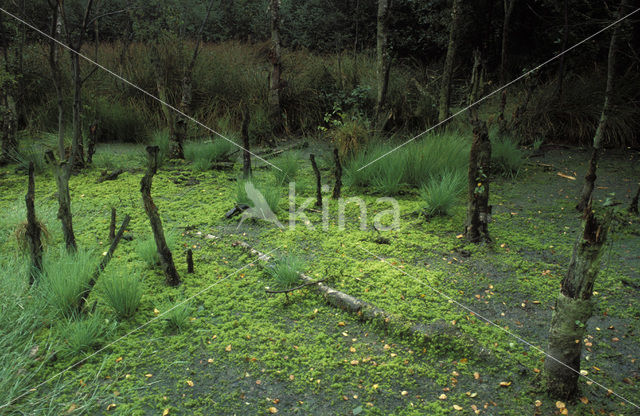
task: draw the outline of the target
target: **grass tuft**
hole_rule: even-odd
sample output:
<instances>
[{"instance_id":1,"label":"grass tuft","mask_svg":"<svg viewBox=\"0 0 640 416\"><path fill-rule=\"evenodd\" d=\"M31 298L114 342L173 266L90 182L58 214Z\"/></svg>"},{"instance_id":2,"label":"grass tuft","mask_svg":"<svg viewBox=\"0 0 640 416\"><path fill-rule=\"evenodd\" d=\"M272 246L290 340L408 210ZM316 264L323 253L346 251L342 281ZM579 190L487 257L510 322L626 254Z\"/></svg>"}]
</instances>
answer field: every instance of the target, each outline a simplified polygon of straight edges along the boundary
<instances>
[{"instance_id":1,"label":"grass tuft","mask_svg":"<svg viewBox=\"0 0 640 416\"><path fill-rule=\"evenodd\" d=\"M142 284L137 274L122 267L112 268L104 272L105 275L101 277L102 289L102 294L106 302L115 313L118 319L124 319L132 317L139 307L143 293Z\"/></svg>"},{"instance_id":2,"label":"grass tuft","mask_svg":"<svg viewBox=\"0 0 640 416\"><path fill-rule=\"evenodd\" d=\"M190 142L186 144L184 149L185 159L192 162L194 168L199 171L205 171L211 169L213 163L228 161L232 153L239 149L232 143L223 139L217 139L212 142L211 141L203 142Z\"/></svg>"},{"instance_id":3,"label":"grass tuft","mask_svg":"<svg viewBox=\"0 0 640 416\"><path fill-rule=\"evenodd\" d=\"M181 304L179 303L177 304L164 315L163 317L169 329L180 332L187 326L188 321L191 310L189 303L186 302Z\"/></svg>"},{"instance_id":4,"label":"grass tuft","mask_svg":"<svg viewBox=\"0 0 640 416\"><path fill-rule=\"evenodd\" d=\"M275 260L273 265L266 267L267 273L274 279L277 289L288 289L297 285L301 282L301 279L299 273L303 271L305 264L304 259L292 254L288 254L279 259Z\"/></svg>"},{"instance_id":5,"label":"grass tuft","mask_svg":"<svg viewBox=\"0 0 640 416\"><path fill-rule=\"evenodd\" d=\"M104 341L109 333L113 328L106 319L97 314L86 317L80 316L72 316L59 327L57 335L62 345L61 353L65 356L78 356L99 347Z\"/></svg>"},{"instance_id":6,"label":"grass tuft","mask_svg":"<svg viewBox=\"0 0 640 416\"><path fill-rule=\"evenodd\" d=\"M440 176L433 176L422 188L420 192L420 196L423 203L425 213L427 216L450 215L451 211L455 204L458 196L464 191L465 182L465 178L461 171L446 171Z\"/></svg>"}]
</instances>

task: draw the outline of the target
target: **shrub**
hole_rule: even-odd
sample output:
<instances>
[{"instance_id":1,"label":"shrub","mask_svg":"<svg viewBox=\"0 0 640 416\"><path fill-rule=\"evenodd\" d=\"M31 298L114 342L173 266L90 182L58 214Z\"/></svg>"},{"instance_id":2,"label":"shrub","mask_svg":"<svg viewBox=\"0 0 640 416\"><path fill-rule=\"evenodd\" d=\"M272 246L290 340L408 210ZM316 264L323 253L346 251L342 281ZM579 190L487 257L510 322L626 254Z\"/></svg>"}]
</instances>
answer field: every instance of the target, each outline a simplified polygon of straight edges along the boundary
<instances>
[{"instance_id":1,"label":"shrub","mask_svg":"<svg viewBox=\"0 0 640 416\"><path fill-rule=\"evenodd\" d=\"M65 251L61 250L55 258L50 255L46 255L44 259L43 276L40 277L41 283L40 288L44 298L50 306L54 315L69 317L73 315L77 309L81 294L87 287L88 283L95 268L95 258L92 252L79 249L76 253L70 254Z\"/></svg>"},{"instance_id":2,"label":"shrub","mask_svg":"<svg viewBox=\"0 0 640 416\"><path fill-rule=\"evenodd\" d=\"M424 207L424 211L428 216L443 215L449 215L457 198L464 189L465 181L464 175L459 171L446 171L440 176L435 176L430 179L425 186L422 187L420 194Z\"/></svg>"},{"instance_id":3,"label":"shrub","mask_svg":"<svg viewBox=\"0 0 640 416\"><path fill-rule=\"evenodd\" d=\"M88 352L102 344L112 328L104 318L97 314L86 317L76 316L71 316L66 322L62 324L58 331L58 337L62 345L62 354L68 356L76 356L82 353Z\"/></svg>"},{"instance_id":4,"label":"shrub","mask_svg":"<svg viewBox=\"0 0 640 416\"><path fill-rule=\"evenodd\" d=\"M213 141L203 142L190 142L186 144L184 149L185 159L192 162L193 166L196 170L205 171L211 169L212 164L216 162L228 161L232 153L239 148L227 140L220 138Z\"/></svg>"},{"instance_id":5,"label":"shrub","mask_svg":"<svg viewBox=\"0 0 640 416\"><path fill-rule=\"evenodd\" d=\"M181 331L187 324L191 309L187 301L183 303L178 303L172 307L163 315L163 319L164 319L169 329L174 330Z\"/></svg>"},{"instance_id":6,"label":"shrub","mask_svg":"<svg viewBox=\"0 0 640 416\"><path fill-rule=\"evenodd\" d=\"M361 118L348 118L348 116L340 115L341 121L335 128L331 129L329 134L333 137L335 145L338 149L341 158L347 158L351 157L361 150L368 142L372 133L369 127L369 123L365 120ZM346 120L342 121L343 116L347 118Z\"/></svg>"},{"instance_id":7,"label":"shrub","mask_svg":"<svg viewBox=\"0 0 640 416\"><path fill-rule=\"evenodd\" d=\"M266 267L267 273L273 278L278 289L288 289L299 284L301 280L299 273L303 271L305 264L304 259L292 254L288 254L279 259L275 260L274 264Z\"/></svg>"},{"instance_id":8,"label":"shrub","mask_svg":"<svg viewBox=\"0 0 640 416\"><path fill-rule=\"evenodd\" d=\"M273 168L272 170L274 177L275 183L277 186L288 185L288 182L295 181L299 164L299 152L290 152L282 156L279 157L273 161L274 165L281 169L281 170Z\"/></svg>"},{"instance_id":9,"label":"shrub","mask_svg":"<svg viewBox=\"0 0 640 416\"><path fill-rule=\"evenodd\" d=\"M44 156L45 149L41 146L36 144L30 144L24 145L25 144L19 146L18 151L11 154L9 156L18 166L19 169L28 170L31 161L34 165L34 173L41 173L46 171L46 164Z\"/></svg>"},{"instance_id":10,"label":"shrub","mask_svg":"<svg viewBox=\"0 0 640 416\"><path fill-rule=\"evenodd\" d=\"M106 274L101 279L103 296L106 302L116 314L119 319L123 319L131 317L135 314L141 301L142 293L142 284L136 273L134 273L122 267L117 268L112 268L102 273Z\"/></svg>"},{"instance_id":11,"label":"shrub","mask_svg":"<svg viewBox=\"0 0 640 416\"><path fill-rule=\"evenodd\" d=\"M508 138L504 137L505 138L497 138L492 140L491 158L492 166L495 170L505 176L515 177L524 164L525 160L524 159L523 153L515 142Z\"/></svg>"}]
</instances>

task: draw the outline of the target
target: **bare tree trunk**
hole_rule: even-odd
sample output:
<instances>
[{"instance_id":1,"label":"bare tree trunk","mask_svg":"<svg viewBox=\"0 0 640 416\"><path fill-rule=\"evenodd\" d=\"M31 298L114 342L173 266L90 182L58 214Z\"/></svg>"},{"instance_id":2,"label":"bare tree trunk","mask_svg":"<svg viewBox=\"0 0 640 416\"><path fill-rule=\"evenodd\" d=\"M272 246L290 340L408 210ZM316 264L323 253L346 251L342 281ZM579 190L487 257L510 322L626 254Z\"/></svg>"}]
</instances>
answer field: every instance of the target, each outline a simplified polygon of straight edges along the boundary
<instances>
[{"instance_id":1,"label":"bare tree trunk","mask_svg":"<svg viewBox=\"0 0 640 416\"><path fill-rule=\"evenodd\" d=\"M460 9L462 5L462 0L454 0L453 3L451 13L451 23L447 50L440 89L439 104L439 113L438 117L440 123L449 117L450 96L451 88L451 79L452 79L455 55L460 28Z\"/></svg>"},{"instance_id":2,"label":"bare tree trunk","mask_svg":"<svg viewBox=\"0 0 640 416\"><path fill-rule=\"evenodd\" d=\"M339 199L341 194L342 180L342 166L340 160L338 149L334 147L333 155L334 153L334 159L336 167L335 174L335 183L332 195L332 199Z\"/></svg>"},{"instance_id":3,"label":"bare tree trunk","mask_svg":"<svg viewBox=\"0 0 640 416\"><path fill-rule=\"evenodd\" d=\"M500 64L499 81L501 86L505 84L506 80L506 68L507 56L508 42L509 26L510 20L514 7L516 0L503 0L504 14L504 18L502 30L501 58Z\"/></svg>"},{"instance_id":4,"label":"bare tree trunk","mask_svg":"<svg viewBox=\"0 0 640 416\"><path fill-rule=\"evenodd\" d=\"M56 180L59 207L58 212L58 218L61 222L64 240L68 252L77 252L77 247L72 223L71 202L69 190L69 179L71 175L71 168L68 161L62 161L58 163L52 151L46 153L46 160L54 167Z\"/></svg>"},{"instance_id":5,"label":"bare tree trunk","mask_svg":"<svg viewBox=\"0 0 640 416\"><path fill-rule=\"evenodd\" d=\"M81 77L79 55L71 51L74 91L73 116L73 132L70 162L73 171L81 170L85 166L84 159L84 150L82 132L82 86L83 82Z\"/></svg>"},{"instance_id":6,"label":"bare tree trunk","mask_svg":"<svg viewBox=\"0 0 640 416\"><path fill-rule=\"evenodd\" d=\"M465 237L472 242L491 242L488 229L488 223L490 219L490 206L488 205L489 195L491 148L491 143L488 134L486 123L479 121L474 122L473 137L473 141L471 146L468 173L468 183L467 214L465 226Z\"/></svg>"},{"instance_id":7,"label":"bare tree trunk","mask_svg":"<svg viewBox=\"0 0 640 416\"><path fill-rule=\"evenodd\" d=\"M545 358L545 377L547 388L552 397L565 400L575 397L578 391L578 383L582 345L587 323L592 314L592 303L591 299L595 280L599 271L602 249L605 244L612 216L609 209L601 221L596 218L589 203L585 211L583 222L583 231L575 244L567 275L563 280L553 313L549 333L548 354L555 359Z\"/></svg>"},{"instance_id":8,"label":"bare tree trunk","mask_svg":"<svg viewBox=\"0 0 640 416\"><path fill-rule=\"evenodd\" d=\"M49 65L51 70L54 87L56 91L56 99L58 118L58 156L61 161L65 160L64 129L64 110L62 84L62 74L59 62L59 50L58 46L54 40L50 40L49 45ZM50 31L50 36L54 39L59 39L62 28L62 19L60 15L60 8L59 3L49 0L49 4L52 12L52 21Z\"/></svg>"},{"instance_id":9,"label":"bare tree trunk","mask_svg":"<svg viewBox=\"0 0 640 416\"><path fill-rule=\"evenodd\" d=\"M243 141L243 178L247 179L252 176L251 163L251 156L249 148L250 144L249 139L248 129L250 121L250 115L248 107L245 106L243 113L243 118L242 123L241 134Z\"/></svg>"},{"instance_id":10,"label":"bare tree trunk","mask_svg":"<svg viewBox=\"0 0 640 416\"><path fill-rule=\"evenodd\" d=\"M377 56L376 63L377 85L377 96L373 124L377 130L384 130L387 120L385 113L388 85L391 63L391 56L389 44L389 29L391 10L390 12L392 0L378 0L377 23L377 37L376 52Z\"/></svg>"},{"instance_id":11,"label":"bare tree trunk","mask_svg":"<svg viewBox=\"0 0 640 416\"><path fill-rule=\"evenodd\" d=\"M561 103L563 99L563 86L565 71L565 52L567 47L568 41L568 33L569 29L568 16L568 0L564 0L563 5L563 13L564 17L563 34L561 49L558 66L557 82L556 95Z\"/></svg>"},{"instance_id":12,"label":"bare tree trunk","mask_svg":"<svg viewBox=\"0 0 640 416\"><path fill-rule=\"evenodd\" d=\"M98 121L96 120L90 125L89 129L89 133L87 149L87 157L86 162L87 166L91 166L93 156L95 153L95 148L97 143L98 129Z\"/></svg>"},{"instance_id":13,"label":"bare tree trunk","mask_svg":"<svg viewBox=\"0 0 640 416\"><path fill-rule=\"evenodd\" d=\"M322 194L321 175L316 162L314 154L310 154L310 159L312 166L316 179L316 201L315 205L319 207L323 206L322 205Z\"/></svg>"},{"instance_id":14,"label":"bare tree trunk","mask_svg":"<svg viewBox=\"0 0 640 416\"><path fill-rule=\"evenodd\" d=\"M166 242L162 224L157 207L153 201L151 194L152 180L157 170L158 164L158 156L159 148L156 146L147 146L148 158L148 166L145 174L141 180L141 190L144 207L150 222L164 274L166 283L171 286L176 286L180 284L180 278L173 261L172 254Z\"/></svg>"},{"instance_id":15,"label":"bare tree trunk","mask_svg":"<svg viewBox=\"0 0 640 416\"><path fill-rule=\"evenodd\" d=\"M608 55L607 80L604 103L601 115L593 141L593 149L584 183L581 191L579 203L575 206L577 211L584 211L588 204L595 184L598 159L610 111L615 73L615 61L616 43L618 32L620 25L615 25L611 37ZM626 0L622 0L618 12L618 20L622 17L624 9L626 8Z\"/></svg>"},{"instance_id":16,"label":"bare tree trunk","mask_svg":"<svg viewBox=\"0 0 640 416\"><path fill-rule=\"evenodd\" d=\"M280 4L280 0L270 0L270 7L271 45L269 53L269 60L272 66L270 80L268 100L269 108L269 117L276 132L280 132L283 127L281 100L280 94L282 85L281 80L282 67L281 58L281 43L279 30L280 22L280 15L279 10Z\"/></svg>"},{"instance_id":17,"label":"bare tree trunk","mask_svg":"<svg viewBox=\"0 0 640 416\"><path fill-rule=\"evenodd\" d=\"M41 224L36 217L34 200L35 194L34 165L30 161L28 173L28 190L25 198L27 214L26 237L31 259L30 277L29 281L32 285L42 272L42 258L43 246L41 238Z\"/></svg>"}]
</instances>

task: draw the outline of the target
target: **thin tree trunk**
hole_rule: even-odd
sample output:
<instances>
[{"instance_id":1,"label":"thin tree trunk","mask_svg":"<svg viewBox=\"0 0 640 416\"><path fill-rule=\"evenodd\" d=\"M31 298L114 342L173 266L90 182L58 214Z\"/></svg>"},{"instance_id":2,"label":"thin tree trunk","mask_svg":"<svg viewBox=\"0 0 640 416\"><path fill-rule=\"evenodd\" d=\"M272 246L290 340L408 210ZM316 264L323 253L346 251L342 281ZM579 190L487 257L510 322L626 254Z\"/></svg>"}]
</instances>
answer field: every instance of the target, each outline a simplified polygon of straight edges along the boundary
<instances>
[{"instance_id":1,"label":"thin tree trunk","mask_svg":"<svg viewBox=\"0 0 640 416\"><path fill-rule=\"evenodd\" d=\"M98 121L96 120L90 125L89 129L89 133L87 151L87 156L86 163L89 167L92 163L93 156L95 153L95 148L97 143L98 127Z\"/></svg>"},{"instance_id":2,"label":"thin tree trunk","mask_svg":"<svg viewBox=\"0 0 640 416\"><path fill-rule=\"evenodd\" d=\"M557 82L556 95L561 103L563 99L563 86L565 71L565 55L564 53L566 50L568 42L568 33L569 29L568 16L568 0L564 0L563 5L563 13L564 17L563 34L561 49L558 66Z\"/></svg>"},{"instance_id":3,"label":"thin tree trunk","mask_svg":"<svg viewBox=\"0 0 640 416\"><path fill-rule=\"evenodd\" d=\"M188 248L186 257L187 267L187 273L191 273L190 274L194 273L193 253L192 250L193 249L189 249Z\"/></svg>"},{"instance_id":4,"label":"thin tree trunk","mask_svg":"<svg viewBox=\"0 0 640 416\"><path fill-rule=\"evenodd\" d=\"M4 103L0 103L0 137L0 166L10 163L15 157L18 150L18 143L16 137L17 122L15 110L15 105L13 105L13 99L6 91L3 98Z\"/></svg>"},{"instance_id":5,"label":"thin tree trunk","mask_svg":"<svg viewBox=\"0 0 640 416\"><path fill-rule=\"evenodd\" d=\"M251 156L249 148L250 144L249 139L248 129L250 121L250 115L248 107L244 107L241 133L243 141L243 178L247 179L252 176L251 163Z\"/></svg>"},{"instance_id":6,"label":"thin tree trunk","mask_svg":"<svg viewBox=\"0 0 640 416\"><path fill-rule=\"evenodd\" d=\"M57 43L50 39L49 46L49 64L52 75L52 79L56 93L56 98L58 121L58 156L62 162L66 159L65 153L64 136L64 110L62 84L62 74L59 62L59 49ZM52 11L52 21L50 31L50 35L52 39L59 39L62 28L62 19L60 15L60 7L58 2L48 1Z\"/></svg>"},{"instance_id":7,"label":"thin tree trunk","mask_svg":"<svg viewBox=\"0 0 640 416\"><path fill-rule=\"evenodd\" d=\"M84 166L84 150L82 132L82 76L81 78L79 55L71 51L74 91L73 116L73 132L71 154L70 158L72 169L75 171L81 170Z\"/></svg>"},{"instance_id":8,"label":"thin tree trunk","mask_svg":"<svg viewBox=\"0 0 640 416\"><path fill-rule=\"evenodd\" d=\"M78 311L82 311L93 287L95 286L97 279L106 267L112 258L115 251L131 219L129 215L125 215L124 219L107 252L103 257L96 270L93 274L87 286L80 295L78 306Z\"/></svg>"},{"instance_id":9,"label":"thin tree trunk","mask_svg":"<svg viewBox=\"0 0 640 416\"><path fill-rule=\"evenodd\" d=\"M282 67L281 58L281 43L279 30L280 22L280 14L279 10L280 4L280 0L270 0L270 16L271 38L271 47L269 53L269 60L272 66L270 80L268 100L269 108L269 118L273 125L274 131L279 132L282 130L283 126L281 102L281 98L280 94L282 85L281 80Z\"/></svg>"},{"instance_id":10,"label":"thin tree trunk","mask_svg":"<svg viewBox=\"0 0 640 416\"><path fill-rule=\"evenodd\" d=\"M333 154L336 167L335 172L335 183L332 195L332 199L336 199L340 198L341 193L342 181L342 166L340 160L338 148L334 148Z\"/></svg>"},{"instance_id":11,"label":"thin tree trunk","mask_svg":"<svg viewBox=\"0 0 640 416\"><path fill-rule=\"evenodd\" d=\"M451 88L451 79L452 79L455 55L460 28L460 9L462 5L462 0L454 0L453 2L451 14L451 23L447 50L440 89L439 104L439 113L438 117L440 123L449 117L450 96Z\"/></svg>"},{"instance_id":12,"label":"thin tree trunk","mask_svg":"<svg viewBox=\"0 0 640 416\"><path fill-rule=\"evenodd\" d=\"M172 254L166 242L163 229L162 222L158 213L158 210L151 196L152 179L157 170L158 164L158 156L159 148L156 146L147 146L148 158L148 164L146 172L141 181L141 192L145 210L149 218L161 263L167 285L176 286L180 284L180 278L173 261Z\"/></svg>"},{"instance_id":13,"label":"thin tree trunk","mask_svg":"<svg viewBox=\"0 0 640 416\"><path fill-rule=\"evenodd\" d=\"M552 397L564 400L574 398L578 392L578 381L580 369L580 359L587 320L591 317L593 308L591 299L595 280L599 271L602 249L605 244L612 216L609 209L601 221L596 218L589 204L586 209L583 221L583 231L575 244L567 275L562 281L561 290L558 296L552 316L549 334L548 354L555 359L545 358L545 377L547 388Z\"/></svg>"},{"instance_id":14,"label":"thin tree trunk","mask_svg":"<svg viewBox=\"0 0 640 416\"><path fill-rule=\"evenodd\" d=\"M509 26L511 17L516 1L517 0L503 0L504 14L504 18L502 30L501 58L500 64L499 81L501 86L505 84L506 80L506 66L507 58L508 42Z\"/></svg>"},{"instance_id":15,"label":"thin tree trunk","mask_svg":"<svg viewBox=\"0 0 640 416\"><path fill-rule=\"evenodd\" d=\"M31 259L30 276L29 281L32 285L42 272L42 258L43 246L41 238L41 224L36 217L34 200L35 196L35 191L34 168L33 162L30 162L28 172L28 190L25 198L27 214L26 237Z\"/></svg>"},{"instance_id":16,"label":"thin tree trunk","mask_svg":"<svg viewBox=\"0 0 640 416\"><path fill-rule=\"evenodd\" d=\"M593 149L584 183L581 191L579 203L575 206L578 211L584 211L588 204L595 184L598 159L604 136L610 110L613 91L613 86L615 74L616 44L618 32L620 25L615 25L611 37L608 55L607 76L607 80L604 103L598 125L593 140ZM618 19L621 18L626 7L626 0L622 0L618 12Z\"/></svg>"},{"instance_id":17,"label":"thin tree trunk","mask_svg":"<svg viewBox=\"0 0 640 416\"><path fill-rule=\"evenodd\" d=\"M377 86L377 96L373 124L377 130L384 130L387 120L385 113L389 78L391 63L391 56L389 44L389 29L391 10L390 12L392 0L378 0L377 23L376 64Z\"/></svg>"},{"instance_id":18,"label":"thin tree trunk","mask_svg":"<svg viewBox=\"0 0 640 416\"><path fill-rule=\"evenodd\" d=\"M472 242L491 242L488 229L488 224L490 217L490 208L488 204L489 196L491 145L486 124L485 122L477 121L474 123L473 136L473 141L471 146L468 173L468 183L467 216L465 226L465 237Z\"/></svg>"},{"instance_id":19,"label":"thin tree trunk","mask_svg":"<svg viewBox=\"0 0 640 416\"><path fill-rule=\"evenodd\" d=\"M321 175L316 162L314 154L310 154L310 159L312 166L316 179L316 183L317 187L316 192L316 201L315 205L319 207L323 206L322 205L322 194Z\"/></svg>"}]
</instances>

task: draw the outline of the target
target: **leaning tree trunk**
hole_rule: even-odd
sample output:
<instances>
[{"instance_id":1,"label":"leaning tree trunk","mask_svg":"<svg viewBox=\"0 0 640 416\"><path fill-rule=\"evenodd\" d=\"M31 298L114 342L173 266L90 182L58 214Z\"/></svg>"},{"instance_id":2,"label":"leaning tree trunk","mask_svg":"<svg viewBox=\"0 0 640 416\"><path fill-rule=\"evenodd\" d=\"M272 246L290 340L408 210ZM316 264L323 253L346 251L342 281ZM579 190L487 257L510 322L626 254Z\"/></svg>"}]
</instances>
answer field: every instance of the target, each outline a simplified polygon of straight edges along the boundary
<instances>
[{"instance_id":1,"label":"leaning tree trunk","mask_svg":"<svg viewBox=\"0 0 640 416\"><path fill-rule=\"evenodd\" d=\"M29 281L32 285L42 272L42 259L43 247L41 233L42 229L41 224L36 217L34 200L35 196L34 164L30 161L28 171L28 190L25 198L27 213L26 238L29 249L31 260L30 275Z\"/></svg>"},{"instance_id":2,"label":"leaning tree trunk","mask_svg":"<svg viewBox=\"0 0 640 416\"><path fill-rule=\"evenodd\" d=\"M578 380L580 373L580 362L582 347L587 322L592 314L592 303L591 298L595 280L599 271L602 249L605 244L612 216L609 209L601 220L596 218L589 203L585 211L583 222L583 231L575 245L566 277L562 281L561 290L558 296L552 316L549 334L548 357L545 361L545 378L548 391L553 397L563 400L567 400L575 397L578 391Z\"/></svg>"},{"instance_id":3,"label":"leaning tree trunk","mask_svg":"<svg viewBox=\"0 0 640 416\"><path fill-rule=\"evenodd\" d=\"M491 242L488 229L488 224L490 217L490 206L488 205L489 195L489 178L491 154L491 143L488 134L488 130L485 122L477 121L474 123L473 136L473 140L470 151L470 155L468 171L468 182L467 215L465 226L465 237L472 242Z\"/></svg>"},{"instance_id":4,"label":"leaning tree trunk","mask_svg":"<svg viewBox=\"0 0 640 416\"><path fill-rule=\"evenodd\" d=\"M373 124L377 130L383 130L387 120L387 116L383 114L385 112L389 78L391 63L391 56L389 42L390 9L392 0L378 0L377 23L376 64L377 86L377 96Z\"/></svg>"},{"instance_id":5,"label":"leaning tree trunk","mask_svg":"<svg viewBox=\"0 0 640 416\"><path fill-rule=\"evenodd\" d=\"M270 76L268 101L269 107L269 117L275 132L280 132L283 127L281 100L280 94L282 85L281 80L282 67L281 58L281 44L279 27L280 25L280 15L279 10L280 4L280 0L270 0L270 15L271 37L271 47L269 53L269 60L272 66L272 70Z\"/></svg>"},{"instance_id":6,"label":"leaning tree trunk","mask_svg":"<svg viewBox=\"0 0 640 416\"><path fill-rule=\"evenodd\" d=\"M499 81L501 86L505 84L506 80L506 67L507 57L508 43L509 25L511 17L516 0L503 0L504 16L502 31L501 56L499 75Z\"/></svg>"},{"instance_id":7,"label":"leaning tree trunk","mask_svg":"<svg viewBox=\"0 0 640 416\"><path fill-rule=\"evenodd\" d=\"M58 212L58 218L61 222L64 240L68 252L73 252L77 251L75 236L73 229L71 209L71 202L69 188L69 181L71 174L71 167L67 161L62 161L58 163L52 151L48 151L45 156L48 162L54 167L56 180L59 207Z\"/></svg>"},{"instance_id":8,"label":"leaning tree trunk","mask_svg":"<svg viewBox=\"0 0 640 416\"><path fill-rule=\"evenodd\" d=\"M596 132L594 136L592 153L585 179L581 192L579 202L576 206L577 211L584 211L591 197L595 183L597 166L600 150L609 116L613 91L613 85L615 73L615 53L617 36L620 25L615 25L611 37L608 54L607 79L604 103ZM618 20L622 17L624 9L626 5L626 0L622 0L618 12Z\"/></svg>"},{"instance_id":9,"label":"leaning tree trunk","mask_svg":"<svg viewBox=\"0 0 640 416\"><path fill-rule=\"evenodd\" d=\"M451 82L453 71L457 42L459 38L460 24L460 9L462 5L462 0L454 0L453 2L451 14L451 23L447 50L440 89L438 118L439 122L443 122L449 117L449 113L451 86Z\"/></svg>"},{"instance_id":10,"label":"leaning tree trunk","mask_svg":"<svg viewBox=\"0 0 640 416\"><path fill-rule=\"evenodd\" d=\"M141 180L141 192L145 210L149 218L157 248L165 278L166 284L172 286L176 286L180 284L180 278L173 261L172 254L166 242L163 229L162 222L158 213L158 210L151 196L152 179L157 170L158 164L158 156L159 148L156 146L148 146L146 149L148 153L148 166L145 174Z\"/></svg>"}]
</instances>

